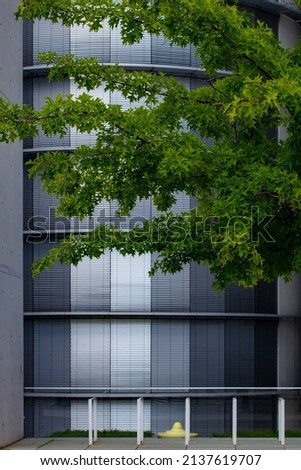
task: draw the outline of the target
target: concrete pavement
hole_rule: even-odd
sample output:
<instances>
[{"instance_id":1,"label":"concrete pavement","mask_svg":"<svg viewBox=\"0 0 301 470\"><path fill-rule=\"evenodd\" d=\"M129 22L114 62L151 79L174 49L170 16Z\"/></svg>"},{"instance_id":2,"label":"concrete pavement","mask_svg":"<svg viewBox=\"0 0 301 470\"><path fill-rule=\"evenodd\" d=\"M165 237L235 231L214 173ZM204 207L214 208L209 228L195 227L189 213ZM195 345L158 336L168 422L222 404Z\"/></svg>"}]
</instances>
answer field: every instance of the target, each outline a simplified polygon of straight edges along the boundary
<instances>
[{"instance_id":1,"label":"concrete pavement","mask_svg":"<svg viewBox=\"0 0 301 470\"><path fill-rule=\"evenodd\" d=\"M138 446L135 438L100 438L90 447L87 438L31 438L29 439L24 439L6 447L7 450L94 450L137 450L141 451L146 450L185 450L185 444L183 439L168 439L146 438L142 444ZM301 450L301 438L287 438L283 447L276 438L238 438L237 446L233 446L232 442L230 438L195 438L191 440L187 450L287 450Z\"/></svg>"}]
</instances>

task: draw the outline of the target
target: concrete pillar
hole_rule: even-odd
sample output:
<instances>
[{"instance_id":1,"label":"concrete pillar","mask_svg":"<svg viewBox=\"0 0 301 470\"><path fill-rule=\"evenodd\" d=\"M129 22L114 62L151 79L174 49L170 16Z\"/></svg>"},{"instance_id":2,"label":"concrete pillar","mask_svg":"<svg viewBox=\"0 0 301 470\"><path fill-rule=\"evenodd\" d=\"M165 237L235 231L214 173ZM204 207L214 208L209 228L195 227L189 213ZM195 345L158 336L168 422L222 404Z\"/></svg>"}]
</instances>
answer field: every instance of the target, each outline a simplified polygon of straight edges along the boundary
<instances>
[{"instance_id":1,"label":"concrete pillar","mask_svg":"<svg viewBox=\"0 0 301 470\"><path fill-rule=\"evenodd\" d=\"M23 292L22 215L23 210L22 201L23 197L22 180L22 142L18 142L11 144L0 144L0 448L23 437ZM22 103L22 22L16 22L13 14L18 4L18 0L0 0L0 96L16 103Z\"/></svg>"},{"instance_id":2,"label":"concrete pillar","mask_svg":"<svg viewBox=\"0 0 301 470\"><path fill-rule=\"evenodd\" d=\"M291 283L285 283L283 279L278 279L278 314L282 317L279 319L278 338L278 387L299 387L301 382L301 369L299 363L299 359L301 355L301 273L294 275ZM278 35L282 45L285 48L292 48L297 42L301 33L301 27L296 21L284 15L280 15ZM300 412L299 414L300 401L300 397L294 397L286 400L286 418L287 428L299 428L300 424ZM285 129L279 127L279 139L285 139L287 134ZM282 442L285 438L282 434Z\"/></svg>"}]
</instances>

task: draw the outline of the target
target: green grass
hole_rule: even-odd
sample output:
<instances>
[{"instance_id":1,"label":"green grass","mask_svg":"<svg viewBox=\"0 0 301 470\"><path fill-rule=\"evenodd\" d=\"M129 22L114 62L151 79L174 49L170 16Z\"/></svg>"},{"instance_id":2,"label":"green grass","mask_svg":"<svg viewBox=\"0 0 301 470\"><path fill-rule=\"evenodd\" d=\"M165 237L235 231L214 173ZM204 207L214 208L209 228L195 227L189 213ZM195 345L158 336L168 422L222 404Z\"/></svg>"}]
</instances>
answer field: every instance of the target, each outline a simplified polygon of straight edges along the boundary
<instances>
[{"instance_id":1,"label":"green grass","mask_svg":"<svg viewBox=\"0 0 301 470\"><path fill-rule=\"evenodd\" d=\"M98 431L97 434L98 437L110 438L131 437L136 437L137 433L134 431L109 430L108 430L104 430L102 431ZM77 438L84 437L88 437L88 431L82 430L65 430L67 431L53 433L48 437L56 437L54 438L63 437ZM149 431L145 431L144 434L145 437L152 437L153 434Z\"/></svg>"},{"instance_id":2,"label":"green grass","mask_svg":"<svg viewBox=\"0 0 301 470\"><path fill-rule=\"evenodd\" d=\"M238 431L237 436L240 437L261 438L277 438L278 436L278 431L276 430L259 430L257 431ZM286 430L285 435L287 437L301 437L301 430ZM232 433L230 432L229 432L221 434L217 433L212 433L210 437L227 438L232 437Z\"/></svg>"},{"instance_id":3,"label":"green grass","mask_svg":"<svg viewBox=\"0 0 301 470\"><path fill-rule=\"evenodd\" d=\"M259 430L257 431L239 431L237 435L243 438L278 438L278 430ZM100 438L113 438L128 437L135 438L137 435L135 431L123 431L115 429L116 430L108 430L98 431L97 435ZM80 430L67 430L63 432L55 432L48 437L61 438L59 437L76 438L88 438L88 431ZM286 430L285 437L301 437L301 430ZM213 438L232 438L232 433L230 432L221 434L219 433L212 433L211 436ZM145 431L144 434L145 437L153 437L153 433L150 431Z\"/></svg>"}]
</instances>

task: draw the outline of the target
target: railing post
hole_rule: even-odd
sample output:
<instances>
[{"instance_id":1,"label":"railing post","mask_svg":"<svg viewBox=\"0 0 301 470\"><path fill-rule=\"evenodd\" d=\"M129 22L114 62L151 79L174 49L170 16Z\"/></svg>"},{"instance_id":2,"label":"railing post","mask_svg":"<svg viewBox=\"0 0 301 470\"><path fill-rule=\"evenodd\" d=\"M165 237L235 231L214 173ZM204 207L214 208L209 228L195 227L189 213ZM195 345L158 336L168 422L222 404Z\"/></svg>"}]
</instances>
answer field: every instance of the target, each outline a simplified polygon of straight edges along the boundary
<instances>
[{"instance_id":1,"label":"railing post","mask_svg":"<svg viewBox=\"0 0 301 470\"><path fill-rule=\"evenodd\" d=\"M97 399L95 398L92 398L88 399L88 425L89 429L88 433L89 439L89 445L93 445L93 442L97 441Z\"/></svg>"},{"instance_id":2,"label":"railing post","mask_svg":"<svg viewBox=\"0 0 301 470\"><path fill-rule=\"evenodd\" d=\"M278 440L280 443L281 439L280 433L281 425L281 405L280 407L281 400L280 402L281 398L279 396L278 399L278 407L277 420L278 428L277 426L278 432Z\"/></svg>"},{"instance_id":3,"label":"railing post","mask_svg":"<svg viewBox=\"0 0 301 470\"><path fill-rule=\"evenodd\" d=\"M185 445L186 447L189 445L190 439L190 399L188 396L185 400Z\"/></svg>"},{"instance_id":4,"label":"railing post","mask_svg":"<svg viewBox=\"0 0 301 470\"><path fill-rule=\"evenodd\" d=\"M235 447L237 444L237 398L233 397L232 402L232 442Z\"/></svg>"},{"instance_id":5,"label":"railing post","mask_svg":"<svg viewBox=\"0 0 301 470\"><path fill-rule=\"evenodd\" d=\"M94 398L93 401L93 411L94 429L94 442L98 441L97 440L97 398Z\"/></svg>"},{"instance_id":6,"label":"railing post","mask_svg":"<svg viewBox=\"0 0 301 470\"><path fill-rule=\"evenodd\" d=\"M285 444L285 401L283 398L279 398L278 401L278 439L280 443L284 446Z\"/></svg>"},{"instance_id":7,"label":"railing post","mask_svg":"<svg viewBox=\"0 0 301 470\"><path fill-rule=\"evenodd\" d=\"M92 445L93 443L93 431L92 433L93 425L93 414L92 409L93 403L93 399L91 398L92 399L88 399L88 414L89 432L89 445Z\"/></svg>"},{"instance_id":8,"label":"railing post","mask_svg":"<svg viewBox=\"0 0 301 470\"><path fill-rule=\"evenodd\" d=\"M138 398L137 401L137 445L139 445L143 442L144 438L144 426L143 407L143 398Z\"/></svg>"}]
</instances>

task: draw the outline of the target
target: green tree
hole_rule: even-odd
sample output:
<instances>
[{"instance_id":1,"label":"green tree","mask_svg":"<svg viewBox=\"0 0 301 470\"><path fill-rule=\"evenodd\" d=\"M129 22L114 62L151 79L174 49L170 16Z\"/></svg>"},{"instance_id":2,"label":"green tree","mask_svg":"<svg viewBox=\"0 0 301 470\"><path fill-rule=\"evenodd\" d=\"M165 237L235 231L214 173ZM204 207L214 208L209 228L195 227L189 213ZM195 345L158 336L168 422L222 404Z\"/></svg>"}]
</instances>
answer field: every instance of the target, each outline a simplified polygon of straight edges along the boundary
<instances>
[{"instance_id":1,"label":"green tree","mask_svg":"<svg viewBox=\"0 0 301 470\"><path fill-rule=\"evenodd\" d=\"M77 85L86 90L79 97L58 95L55 99L48 99L40 111L14 105L1 100L0 138L5 142L36 135L42 130L48 135L57 133L63 136L69 125L81 132L97 132L96 146L81 146L72 153L45 152L31 162L30 175L41 174L46 190L58 196L60 214L81 217L92 214L96 204L103 200L117 200L122 214L128 213L139 199L151 197L162 214L127 232L100 225L91 233L69 236L34 266L35 274L56 261L78 263L84 256L100 257L106 249L117 249L123 254L158 252L159 256L154 268L167 272L176 272L192 260L207 264L215 275L217 287L222 288L231 283L252 287L260 280L269 281L280 275L289 280L291 273L301 271L301 243L300 238L301 216L301 44L290 50L284 50L271 30L260 21L252 21L249 15L239 9L236 1L206 0L82 0L23 0L16 15L25 18L44 18L67 25L87 25L94 31L100 28L106 19L112 27L120 26L124 43L138 42L145 31L155 35L163 33L171 42L180 46L194 45L204 68L204 86L190 91L172 77L160 73L130 72L116 66L104 66L95 59L82 59L50 53L42 54L39 60L51 66L49 76L52 81L72 76ZM130 101L144 103L127 110L115 105L108 105L88 93L101 85L111 91L117 90ZM179 190L197 197L198 209L176 215L172 214L171 207ZM280 126L286 128L287 138L282 141L270 137L272 130ZM208 147L205 142L209 137L215 143Z\"/></svg>"}]
</instances>

